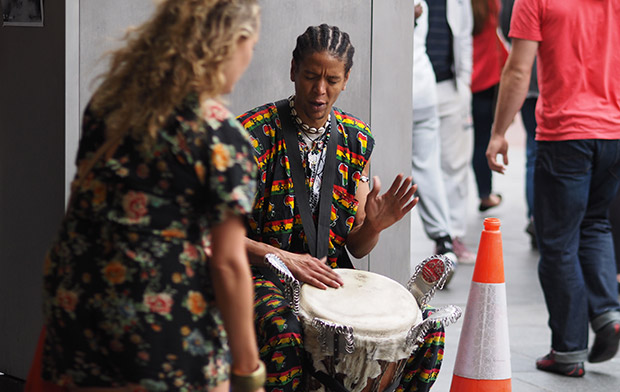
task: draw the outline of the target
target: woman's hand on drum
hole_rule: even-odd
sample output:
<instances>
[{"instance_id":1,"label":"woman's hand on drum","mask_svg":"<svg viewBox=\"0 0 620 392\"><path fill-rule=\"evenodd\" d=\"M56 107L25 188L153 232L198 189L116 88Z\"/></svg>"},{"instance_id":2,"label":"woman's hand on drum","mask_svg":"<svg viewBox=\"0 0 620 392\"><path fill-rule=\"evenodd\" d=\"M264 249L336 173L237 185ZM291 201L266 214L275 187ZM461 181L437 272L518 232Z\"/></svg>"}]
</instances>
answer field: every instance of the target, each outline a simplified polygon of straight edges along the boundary
<instances>
[{"instance_id":1,"label":"woman's hand on drum","mask_svg":"<svg viewBox=\"0 0 620 392\"><path fill-rule=\"evenodd\" d=\"M374 186L368 195L365 206L365 222L379 232L389 227L400 220L419 202L417 197L413 198L418 186L412 182L412 178L408 177L403 181L404 174L399 174L393 182L389 190L382 195L379 195L381 184L378 177L373 177Z\"/></svg>"},{"instance_id":2,"label":"woman's hand on drum","mask_svg":"<svg viewBox=\"0 0 620 392\"><path fill-rule=\"evenodd\" d=\"M308 254L298 254L285 251L279 250L278 255L295 277L302 282L307 283L320 289L325 289L328 287L337 288L341 286L343 282L339 275L330 267L326 263L326 258L318 259Z\"/></svg>"}]
</instances>

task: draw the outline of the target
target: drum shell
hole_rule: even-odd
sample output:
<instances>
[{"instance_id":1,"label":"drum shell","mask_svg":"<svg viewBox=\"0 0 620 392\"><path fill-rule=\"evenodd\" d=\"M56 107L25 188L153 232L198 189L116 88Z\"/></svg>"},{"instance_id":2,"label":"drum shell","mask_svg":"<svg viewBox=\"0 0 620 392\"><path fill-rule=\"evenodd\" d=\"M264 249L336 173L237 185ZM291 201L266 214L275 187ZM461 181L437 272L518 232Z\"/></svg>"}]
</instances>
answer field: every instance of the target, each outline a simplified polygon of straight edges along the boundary
<instances>
[{"instance_id":1,"label":"drum shell","mask_svg":"<svg viewBox=\"0 0 620 392\"><path fill-rule=\"evenodd\" d=\"M304 286L301 291L301 296L299 316L304 328L304 348L311 355L315 370L321 370L329 374L333 372L348 375L344 380L345 387L353 392L358 392L363 389L368 378L374 379L382 373L381 363L397 363L407 359L416 347L416 341L409 336L411 329L422 322L422 313L412 295L400 284L386 277L366 271L352 270L337 270L345 283L342 289L330 289L334 295L340 290L344 293L346 289L361 297L366 293L371 299L359 298L363 307L367 301L388 311L397 302L396 307L407 316L397 315L386 322L384 330L374 330L367 325L374 324L380 325L382 321L376 322L367 322L372 320L360 320L361 328L356 328L355 322L349 325L339 323L335 316L328 319L317 318L317 313L330 314L328 311L322 312L316 310L307 298L310 294L327 297L330 303L337 300L337 296L331 297L329 292L319 292L309 286ZM339 324L352 330L354 349L352 353L347 353L345 334L334 333L334 328L324 327ZM366 307L367 317L378 317L379 310ZM376 305L375 301L378 292L382 292L386 305ZM334 364L334 369L327 369L325 363ZM364 283L354 287L361 279ZM373 293L373 288L379 290Z\"/></svg>"}]
</instances>

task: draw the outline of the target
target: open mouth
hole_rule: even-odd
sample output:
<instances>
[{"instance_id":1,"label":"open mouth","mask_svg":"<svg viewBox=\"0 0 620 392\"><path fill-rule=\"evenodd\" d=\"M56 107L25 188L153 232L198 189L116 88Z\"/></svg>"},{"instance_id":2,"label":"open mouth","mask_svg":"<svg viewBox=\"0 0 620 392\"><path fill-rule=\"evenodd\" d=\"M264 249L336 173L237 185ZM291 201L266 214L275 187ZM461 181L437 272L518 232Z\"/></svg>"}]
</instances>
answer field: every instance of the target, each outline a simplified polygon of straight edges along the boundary
<instances>
[{"instance_id":1,"label":"open mouth","mask_svg":"<svg viewBox=\"0 0 620 392\"><path fill-rule=\"evenodd\" d=\"M323 110L326 106L326 103L321 101L312 101L311 103L310 101L310 105L313 111L319 111Z\"/></svg>"}]
</instances>

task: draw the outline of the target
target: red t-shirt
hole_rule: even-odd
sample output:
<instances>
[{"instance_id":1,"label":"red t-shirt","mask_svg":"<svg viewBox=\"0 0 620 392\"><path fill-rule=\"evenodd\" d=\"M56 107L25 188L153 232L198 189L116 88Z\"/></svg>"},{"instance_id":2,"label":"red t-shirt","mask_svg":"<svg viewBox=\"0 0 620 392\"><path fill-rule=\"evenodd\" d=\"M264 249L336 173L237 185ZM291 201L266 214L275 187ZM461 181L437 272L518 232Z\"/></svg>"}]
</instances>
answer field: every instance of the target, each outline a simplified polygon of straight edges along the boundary
<instances>
[{"instance_id":1,"label":"red t-shirt","mask_svg":"<svg viewBox=\"0 0 620 392\"><path fill-rule=\"evenodd\" d=\"M538 79L540 90L536 111L538 126L536 139L544 141L587 139L620 139L620 0L515 0L509 37L540 42L538 53Z\"/></svg>"},{"instance_id":2,"label":"red t-shirt","mask_svg":"<svg viewBox=\"0 0 620 392\"><path fill-rule=\"evenodd\" d=\"M472 92L475 93L485 90L499 83L501 76L502 69L508 55L506 47L497 34L498 24L498 12L500 4L498 0L489 0L490 9L495 11L490 12L483 30L478 34L473 37L473 64L471 88Z\"/></svg>"}]
</instances>

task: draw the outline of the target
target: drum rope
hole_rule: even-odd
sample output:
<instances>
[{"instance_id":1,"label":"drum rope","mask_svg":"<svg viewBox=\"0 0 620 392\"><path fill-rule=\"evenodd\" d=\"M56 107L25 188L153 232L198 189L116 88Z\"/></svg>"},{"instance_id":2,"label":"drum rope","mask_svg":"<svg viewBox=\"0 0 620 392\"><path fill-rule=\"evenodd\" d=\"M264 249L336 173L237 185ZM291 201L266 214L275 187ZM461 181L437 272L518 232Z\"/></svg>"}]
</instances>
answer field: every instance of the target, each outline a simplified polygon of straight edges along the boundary
<instances>
[{"instance_id":1,"label":"drum rope","mask_svg":"<svg viewBox=\"0 0 620 392\"><path fill-rule=\"evenodd\" d=\"M328 346L328 337L329 333L340 336L342 335L345 340L345 350L348 354L352 354L355 349L355 344L353 334L353 328L349 326L346 326L334 323L314 317L312 321L312 326L319 332L319 342L324 351L326 351ZM333 349L337 351L339 349L335 348Z\"/></svg>"},{"instance_id":2,"label":"drum rope","mask_svg":"<svg viewBox=\"0 0 620 392\"><path fill-rule=\"evenodd\" d=\"M462 310L458 306L452 305L448 305L438 309L427 317L423 322L412 327L408 333L405 341L408 347L412 347L411 350L418 348L416 346L422 343L425 336L430 328L436 323L440 323L445 327L446 327L455 322L462 316Z\"/></svg>"},{"instance_id":3,"label":"drum rope","mask_svg":"<svg viewBox=\"0 0 620 392\"><path fill-rule=\"evenodd\" d=\"M299 314L300 306L300 299L301 283L294 277L292 273L280 258L274 254L268 254L264 257L270 269L277 274L280 279L284 281L285 285L284 290L284 294L291 304L295 315Z\"/></svg>"},{"instance_id":4,"label":"drum rope","mask_svg":"<svg viewBox=\"0 0 620 392\"><path fill-rule=\"evenodd\" d=\"M424 260L416 266L414 273L409 280L406 286L407 290L413 294L421 308L428 304L435 294L436 290L441 290L444 286L450 271L453 269L452 262L446 257L442 255L433 255ZM423 271L431 261L435 264L439 261L440 270L436 271L437 267L433 268L433 273L439 275L435 281L425 281ZM422 278L422 283L417 280ZM417 288L420 293L415 293Z\"/></svg>"}]
</instances>

